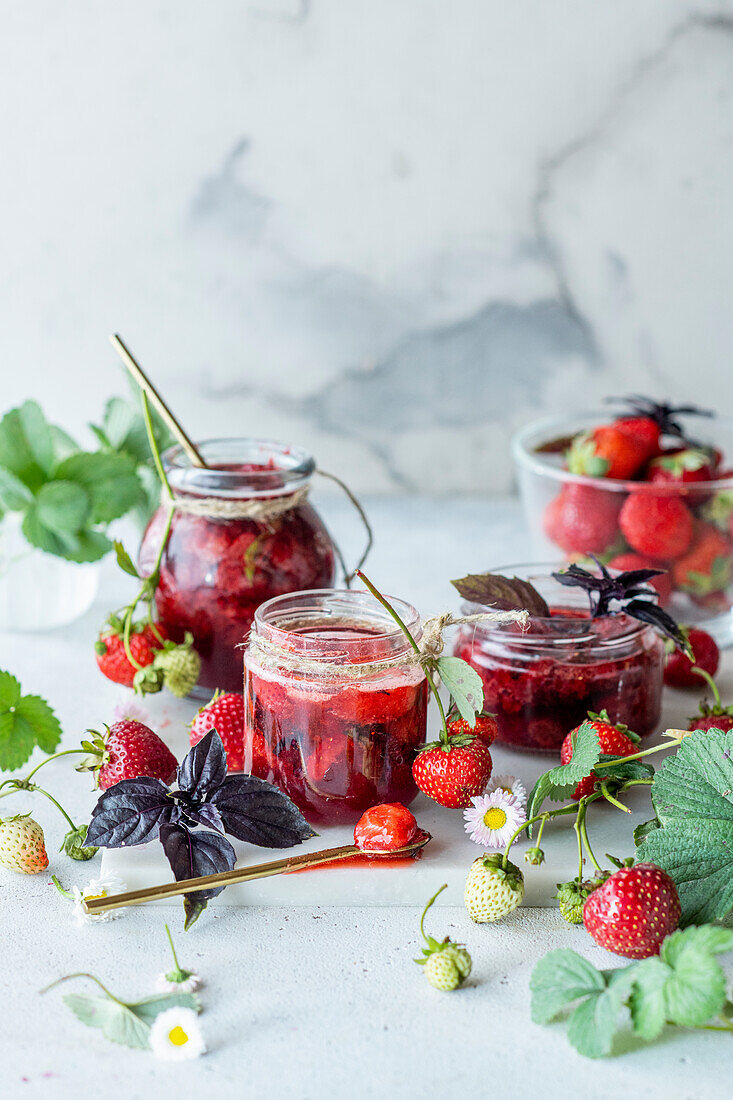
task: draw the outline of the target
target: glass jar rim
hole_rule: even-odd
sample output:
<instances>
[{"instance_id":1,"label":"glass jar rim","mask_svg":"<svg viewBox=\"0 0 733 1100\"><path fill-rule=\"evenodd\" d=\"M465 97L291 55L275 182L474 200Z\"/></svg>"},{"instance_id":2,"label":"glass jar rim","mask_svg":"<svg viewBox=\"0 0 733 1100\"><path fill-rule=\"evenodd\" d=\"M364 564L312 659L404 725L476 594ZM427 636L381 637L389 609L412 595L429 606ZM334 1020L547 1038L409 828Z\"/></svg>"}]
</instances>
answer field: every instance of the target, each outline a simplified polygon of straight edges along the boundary
<instances>
[{"instance_id":1,"label":"glass jar rim","mask_svg":"<svg viewBox=\"0 0 733 1100\"><path fill-rule=\"evenodd\" d=\"M557 627L561 624L568 629L562 634L539 634L518 630L515 624L485 622L472 625L478 635L499 637L504 641L510 638L511 644L531 648L538 645L557 644L575 644L579 638L595 638L595 644L604 647L625 643L649 630L654 631L654 626L621 613L611 616L621 628L611 638L602 638L588 629L598 620L592 619L589 614L574 616L546 616L532 615L531 620L539 624L547 624ZM566 562L518 563L496 566L486 571L506 576L519 575L526 580L553 580L551 573L567 566ZM555 581L560 597L569 602L564 606L571 606L574 594L576 600L587 599L585 590L566 587ZM488 609L490 606L465 600L460 607L465 614ZM619 570L610 570L613 574ZM650 585L650 593L654 592Z\"/></svg>"},{"instance_id":2,"label":"glass jar rim","mask_svg":"<svg viewBox=\"0 0 733 1100\"><path fill-rule=\"evenodd\" d=\"M690 482L683 485L618 479L573 473L547 461L545 457L530 446L531 438L538 434L552 436L552 432L559 432L571 425L575 425L574 432L589 430L609 421L609 413L580 411L563 417L546 417L531 421L513 434L510 444L513 457L517 466L558 482L591 486L611 492L626 493L630 492L652 494L656 496L678 496L682 493L688 496L699 492L733 490L733 476L706 481ZM733 432L733 420L715 415L712 420L728 432Z\"/></svg>"},{"instance_id":3,"label":"glass jar rim","mask_svg":"<svg viewBox=\"0 0 733 1100\"><path fill-rule=\"evenodd\" d=\"M198 496L231 497L270 497L292 493L309 483L316 469L315 458L304 448L260 437L228 437L203 440L196 445L208 466L202 467L193 465L188 455L179 443L172 446L161 455L172 490ZM245 470L234 468L238 464L262 464L263 468ZM277 485L273 485L273 474L277 475Z\"/></svg>"},{"instance_id":4,"label":"glass jar rim","mask_svg":"<svg viewBox=\"0 0 733 1100\"><path fill-rule=\"evenodd\" d=\"M266 601L256 609L251 630L252 634L287 652L289 657L303 657L310 661L356 665L368 665L378 661L399 661L412 650L409 640L384 607L368 592L357 592L347 589L315 589L276 596ZM422 631L420 614L410 603L388 595L387 599L417 642L421 638ZM310 631L319 625L335 627L363 627L365 633L347 637L325 637ZM302 632L295 628L309 626L310 632Z\"/></svg>"}]
</instances>

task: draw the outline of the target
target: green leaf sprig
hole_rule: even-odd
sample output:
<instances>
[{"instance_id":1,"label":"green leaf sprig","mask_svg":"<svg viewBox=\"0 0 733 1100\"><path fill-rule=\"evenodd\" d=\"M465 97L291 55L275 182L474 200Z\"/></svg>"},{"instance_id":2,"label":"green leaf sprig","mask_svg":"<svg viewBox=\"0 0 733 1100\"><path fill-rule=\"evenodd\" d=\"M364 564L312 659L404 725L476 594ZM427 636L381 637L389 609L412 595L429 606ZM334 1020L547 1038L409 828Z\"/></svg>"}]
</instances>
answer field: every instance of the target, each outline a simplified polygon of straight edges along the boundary
<instances>
[{"instance_id":1,"label":"green leaf sprig","mask_svg":"<svg viewBox=\"0 0 733 1100\"><path fill-rule=\"evenodd\" d=\"M446 712L434 679L434 674L439 674L459 713L472 730L475 726L477 714L481 714L484 703L483 685L480 676L467 662L455 657L434 657L422 653L411 633L396 611L363 573L357 569L356 574L369 591L387 611L400 628L408 640L412 649L421 658L420 663L424 671L429 688L437 705L441 720L440 744L447 747L451 741L456 744L455 736L451 739L448 730Z\"/></svg>"},{"instance_id":2,"label":"green leaf sprig","mask_svg":"<svg viewBox=\"0 0 733 1100\"><path fill-rule=\"evenodd\" d=\"M7 412L0 422L0 514L15 513L21 515L21 528L26 539L32 546L73 562L92 562L100 559L113 547L105 529L110 522L124 515L145 498L133 458L124 453L82 451L62 429L48 423L39 404L27 400L23 405Z\"/></svg>"},{"instance_id":3,"label":"green leaf sprig","mask_svg":"<svg viewBox=\"0 0 733 1100\"><path fill-rule=\"evenodd\" d=\"M535 1023L548 1024L561 1015L567 1015L568 1039L578 1052L587 1057L596 1058L611 1055L615 1036L630 1025L635 1035L642 1041L653 1041L667 1025L733 1033L733 1003L727 998L725 974L715 956L733 950L733 931L708 924L676 931L664 940L659 954L615 970L598 970L573 950L561 949L550 952L536 965L530 981L532 1018Z\"/></svg>"},{"instance_id":4,"label":"green leaf sprig","mask_svg":"<svg viewBox=\"0 0 733 1100\"><path fill-rule=\"evenodd\" d=\"M160 1013L174 1007L185 1007L198 1013L202 1010L199 998L193 993L170 993L153 996L138 1001L126 1002L116 996L92 973L79 972L62 977L48 986L42 992L47 992L64 982L83 977L95 982L102 994L65 994L63 1000L80 1021L88 1026L100 1029L107 1039L113 1042L137 1049L150 1050L150 1027Z\"/></svg>"}]
</instances>

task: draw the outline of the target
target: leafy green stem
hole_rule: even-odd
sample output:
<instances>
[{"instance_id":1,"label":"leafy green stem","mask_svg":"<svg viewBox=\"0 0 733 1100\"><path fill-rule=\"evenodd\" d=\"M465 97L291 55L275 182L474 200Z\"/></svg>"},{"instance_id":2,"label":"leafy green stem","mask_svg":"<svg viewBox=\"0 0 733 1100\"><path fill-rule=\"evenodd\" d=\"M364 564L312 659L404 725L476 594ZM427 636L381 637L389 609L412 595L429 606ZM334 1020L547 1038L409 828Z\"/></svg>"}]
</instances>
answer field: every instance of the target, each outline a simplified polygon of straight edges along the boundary
<instances>
[{"instance_id":1,"label":"leafy green stem","mask_svg":"<svg viewBox=\"0 0 733 1100\"><path fill-rule=\"evenodd\" d=\"M24 782L29 782L33 776L37 773L39 769L43 767L50 762L65 756L76 754L85 754L86 750L80 748L74 749L64 750L49 756L34 767L25 778Z\"/></svg>"},{"instance_id":2,"label":"leafy green stem","mask_svg":"<svg viewBox=\"0 0 733 1100\"><path fill-rule=\"evenodd\" d=\"M544 825L548 819L560 816L571 814L576 812L576 803L553 810L544 811L530 818L517 828L510 838L507 844L503 855L502 864L503 868L506 868L510 849L522 832L538 821L542 821ZM601 795L588 796L588 801L592 801Z\"/></svg>"},{"instance_id":3,"label":"leafy green stem","mask_svg":"<svg viewBox=\"0 0 733 1100\"><path fill-rule=\"evenodd\" d=\"M355 573L370 592L387 611L400 628L408 640L413 650L420 657L421 651L404 622L394 609L369 580L360 569ZM448 741L449 737L445 710L437 688L434 682L431 671L428 667L422 666L429 687L438 707L442 723L441 740L445 745Z\"/></svg>"},{"instance_id":4,"label":"leafy green stem","mask_svg":"<svg viewBox=\"0 0 733 1100\"><path fill-rule=\"evenodd\" d=\"M424 921L428 911L442 891L447 888L447 883L444 883L428 901L423 911L420 922L420 932L424 939L429 942L424 930Z\"/></svg>"},{"instance_id":5,"label":"leafy green stem","mask_svg":"<svg viewBox=\"0 0 733 1100\"><path fill-rule=\"evenodd\" d=\"M90 979L96 983L109 998L118 1004L127 1007L124 1002L111 993L107 987L93 974L86 972L74 972L74 973L61 977L40 990L41 995L48 992L60 984L69 980L81 977L85 977Z\"/></svg>"},{"instance_id":6,"label":"leafy green stem","mask_svg":"<svg viewBox=\"0 0 733 1100\"><path fill-rule=\"evenodd\" d=\"M617 799L611 794L607 783L601 783L601 792L605 800L619 809L626 813L631 813L630 808L626 806Z\"/></svg>"},{"instance_id":7,"label":"leafy green stem","mask_svg":"<svg viewBox=\"0 0 733 1100\"><path fill-rule=\"evenodd\" d=\"M586 802L580 815L579 827L583 842L590 858L597 871L603 871L595 856L588 836L586 821L586 814L587 804Z\"/></svg>"},{"instance_id":8,"label":"leafy green stem","mask_svg":"<svg viewBox=\"0 0 733 1100\"><path fill-rule=\"evenodd\" d=\"M620 758L616 757L611 760L601 761L595 764L593 768L594 772L604 768L617 766L622 763L630 762L656 753L670 748L670 742L646 749Z\"/></svg>"}]
</instances>

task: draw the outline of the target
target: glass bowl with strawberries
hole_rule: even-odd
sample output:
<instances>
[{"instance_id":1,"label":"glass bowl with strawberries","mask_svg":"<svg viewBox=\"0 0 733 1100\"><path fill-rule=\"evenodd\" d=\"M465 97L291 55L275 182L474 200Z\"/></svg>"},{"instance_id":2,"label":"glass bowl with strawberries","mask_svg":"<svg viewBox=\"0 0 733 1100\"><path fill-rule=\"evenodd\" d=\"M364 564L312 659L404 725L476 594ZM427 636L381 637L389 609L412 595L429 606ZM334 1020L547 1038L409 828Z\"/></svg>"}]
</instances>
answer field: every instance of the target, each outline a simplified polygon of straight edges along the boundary
<instances>
[{"instance_id":1,"label":"glass bowl with strawberries","mask_svg":"<svg viewBox=\"0 0 733 1100\"><path fill-rule=\"evenodd\" d=\"M355 822L366 809L381 802L408 804L418 792L411 770L416 748L426 740L427 684L423 670L414 660L410 642L385 609L368 593L331 589L280 596L266 602L256 612L245 657L245 733L244 770L272 782L287 793L310 821L317 823ZM421 637L420 615L407 603L389 600L415 639Z\"/></svg>"},{"instance_id":2,"label":"glass bowl with strawberries","mask_svg":"<svg viewBox=\"0 0 733 1100\"><path fill-rule=\"evenodd\" d=\"M301 448L261 439L223 439L203 442L199 448L207 467L193 466L180 446L173 447L162 457L175 502L172 523L162 557L156 599L159 620L169 638L182 642L189 631L203 663L194 696L208 698L216 688L226 692L242 692L242 660L240 646L249 631L257 606L278 594L331 585L334 579L334 547L327 530L306 496L316 466L313 457ZM152 517L139 548L139 567L143 576L152 572L165 527L168 512L166 503Z\"/></svg>"},{"instance_id":3,"label":"glass bowl with strawberries","mask_svg":"<svg viewBox=\"0 0 733 1100\"><path fill-rule=\"evenodd\" d=\"M659 568L665 572L652 580L661 602L680 622L703 624L721 646L733 641L733 423L690 407L662 406L644 398L634 398L620 415L592 414L534 422L519 432L513 440L513 451L525 513L538 557L561 552L568 561L583 561L591 555L613 569Z\"/></svg>"},{"instance_id":4,"label":"glass bowl with strawberries","mask_svg":"<svg viewBox=\"0 0 733 1100\"><path fill-rule=\"evenodd\" d=\"M485 710L492 712L498 726L497 741L520 750L558 753L568 732L584 721L589 713L607 713L612 723L621 722L643 737L657 730L660 716L666 644L659 629L647 619L658 618L678 640L680 628L658 607L655 591L632 572L617 577L576 566L566 571L556 563L510 565L452 582L467 599L462 612L468 615L491 607L525 606L530 612L530 625L479 623L460 626L453 653L469 663L482 677Z\"/></svg>"}]
</instances>

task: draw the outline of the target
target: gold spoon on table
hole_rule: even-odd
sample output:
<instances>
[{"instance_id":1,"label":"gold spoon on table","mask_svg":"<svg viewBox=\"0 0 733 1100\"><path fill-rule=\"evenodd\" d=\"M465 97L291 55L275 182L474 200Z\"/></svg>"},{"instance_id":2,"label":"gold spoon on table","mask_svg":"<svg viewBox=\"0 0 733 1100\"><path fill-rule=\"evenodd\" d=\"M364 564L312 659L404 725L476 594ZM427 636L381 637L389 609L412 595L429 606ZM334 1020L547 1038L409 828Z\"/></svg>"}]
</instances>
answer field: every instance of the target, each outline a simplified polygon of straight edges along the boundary
<instances>
[{"instance_id":1,"label":"gold spoon on table","mask_svg":"<svg viewBox=\"0 0 733 1100\"><path fill-rule=\"evenodd\" d=\"M353 844L333 848L228 871L164 884L119 894L84 900L83 907L86 913L92 915L114 909L168 898L201 890L214 888L276 875L289 873L333 862L341 861L358 856L367 856L370 860L391 859L402 857L415 857L431 838L430 834L422 832L417 839L402 848L386 851L366 851Z\"/></svg>"}]
</instances>

